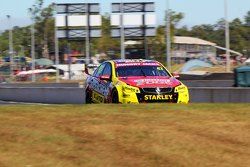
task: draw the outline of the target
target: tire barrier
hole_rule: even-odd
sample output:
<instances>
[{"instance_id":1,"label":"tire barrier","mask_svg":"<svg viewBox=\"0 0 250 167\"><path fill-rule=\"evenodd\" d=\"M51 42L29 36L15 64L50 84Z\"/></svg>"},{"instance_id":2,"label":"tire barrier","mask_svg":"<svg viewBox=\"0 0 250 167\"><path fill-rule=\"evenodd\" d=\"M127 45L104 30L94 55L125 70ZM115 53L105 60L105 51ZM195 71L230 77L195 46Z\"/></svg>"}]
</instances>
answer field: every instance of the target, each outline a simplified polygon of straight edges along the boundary
<instances>
[{"instance_id":1,"label":"tire barrier","mask_svg":"<svg viewBox=\"0 0 250 167\"><path fill-rule=\"evenodd\" d=\"M182 81L186 86L191 87L233 87L234 83L234 80L182 80Z\"/></svg>"},{"instance_id":2,"label":"tire barrier","mask_svg":"<svg viewBox=\"0 0 250 167\"><path fill-rule=\"evenodd\" d=\"M197 87L193 88L189 88L190 94L190 102L195 103L250 103L250 88L222 87Z\"/></svg>"},{"instance_id":3,"label":"tire barrier","mask_svg":"<svg viewBox=\"0 0 250 167\"><path fill-rule=\"evenodd\" d=\"M85 97L84 92L85 92L83 88L28 88L22 87L16 88L10 87L12 88L0 88L0 100L5 101L21 102L30 103L35 103L56 104L81 104L85 103Z\"/></svg>"},{"instance_id":4,"label":"tire barrier","mask_svg":"<svg viewBox=\"0 0 250 167\"><path fill-rule=\"evenodd\" d=\"M26 87L20 88L16 88L12 87L10 88L4 87L6 88L0 87L0 100L6 101L33 103L59 104L85 104L85 88L24 88ZM190 102L193 103L250 103L250 88L246 88L224 87L193 87L189 88L190 96Z\"/></svg>"}]
</instances>

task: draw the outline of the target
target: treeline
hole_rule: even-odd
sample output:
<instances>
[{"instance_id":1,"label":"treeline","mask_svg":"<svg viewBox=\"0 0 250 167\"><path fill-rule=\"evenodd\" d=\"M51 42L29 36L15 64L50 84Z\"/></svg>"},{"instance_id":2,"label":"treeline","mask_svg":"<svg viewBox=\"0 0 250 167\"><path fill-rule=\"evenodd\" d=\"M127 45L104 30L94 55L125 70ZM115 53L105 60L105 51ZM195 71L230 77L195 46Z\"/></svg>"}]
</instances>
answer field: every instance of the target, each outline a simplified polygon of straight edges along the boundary
<instances>
[{"instance_id":1,"label":"treeline","mask_svg":"<svg viewBox=\"0 0 250 167\"><path fill-rule=\"evenodd\" d=\"M49 53L54 52L54 30L53 5L43 8L44 2L43 0L37 0L36 3L26 12L30 12L35 23L35 28L36 58L47 57ZM171 19L172 35L196 37L216 43L220 46L225 46L225 38L224 27L225 23L223 19L219 20L217 23L212 25L208 24L198 25L191 28L184 27L180 28L176 28L179 22L183 19L184 15L183 13L177 13L173 11L171 13ZM250 56L250 10L244 18L244 21L237 18L230 22L230 41L231 49ZM102 22L102 37L98 39L91 39L91 49L92 55L99 53L107 53L111 51L118 51L116 56L119 57L120 40L111 38L110 18L108 14L104 14ZM31 35L30 30L30 26L25 27L13 27L13 32L14 50L16 55L20 55L30 56ZM155 37L151 37L147 39L151 49L151 55L158 56L165 56L165 26L157 26L157 33ZM8 31L4 31L0 36L0 56L8 56ZM74 41L71 44L72 49L77 50L82 53L84 53L85 46L84 42ZM67 42L66 40L60 40L60 51L64 51L65 46Z\"/></svg>"},{"instance_id":2,"label":"treeline","mask_svg":"<svg viewBox=\"0 0 250 167\"><path fill-rule=\"evenodd\" d=\"M224 19L220 19L216 24L204 24L195 26L191 28L191 30L190 31L187 27L183 27L181 28L176 30L175 34L177 35L184 36L189 36L196 37L213 42L220 46L225 46L225 23ZM250 56L250 11L248 11L244 18L244 20L240 20L239 18L234 19L229 25L230 27L230 48L243 54L246 55Z\"/></svg>"}]
</instances>

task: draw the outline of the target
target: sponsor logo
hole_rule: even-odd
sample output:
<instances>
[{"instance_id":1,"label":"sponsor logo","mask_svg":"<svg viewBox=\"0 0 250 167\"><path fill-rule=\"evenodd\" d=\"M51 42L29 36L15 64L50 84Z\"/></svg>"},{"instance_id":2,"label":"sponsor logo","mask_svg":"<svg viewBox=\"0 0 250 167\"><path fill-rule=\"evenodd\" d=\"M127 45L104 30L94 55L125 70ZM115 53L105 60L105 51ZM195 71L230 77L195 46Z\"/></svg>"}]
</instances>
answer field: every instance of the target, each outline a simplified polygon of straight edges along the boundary
<instances>
[{"instance_id":1,"label":"sponsor logo","mask_svg":"<svg viewBox=\"0 0 250 167\"><path fill-rule=\"evenodd\" d=\"M161 91L159 87L156 88L156 93L159 95Z\"/></svg>"},{"instance_id":2,"label":"sponsor logo","mask_svg":"<svg viewBox=\"0 0 250 167\"><path fill-rule=\"evenodd\" d=\"M104 97L99 94L95 92L93 92L92 95L93 100L100 103L104 103Z\"/></svg>"},{"instance_id":3,"label":"sponsor logo","mask_svg":"<svg viewBox=\"0 0 250 167\"><path fill-rule=\"evenodd\" d=\"M135 66L159 66L159 64L157 63L151 62L153 63L147 62L149 63L145 62L144 63L138 62L127 62L123 63L118 63L117 62L116 67L120 67Z\"/></svg>"},{"instance_id":4,"label":"sponsor logo","mask_svg":"<svg viewBox=\"0 0 250 167\"><path fill-rule=\"evenodd\" d=\"M180 92L178 93L186 92L187 88L184 86L179 86L175 88L175 92Z\"/></svg>"},{"instance_id":5,"label":"sponsor logo","mask_svg":"<svg viewBox=\"0 0 250 167\"><path fill-rule=\"evenodd\" d=\"M168 79L138 79L140 80L136 80L134 81L138 84L136 85L151 84L151 85L158 84L166 84L170 85L171 83L172 82Z\"/></svg>"},{"instance_id":6,"label":"sponsor logo","mask_svg":"<svg viewBox=\"0 0 250 167\"><path fill-rule=\"evenodd\" d=\"M137 92L137 89L131 87L125 86L124 86L122 90L126 92Z\"/></svg>"},{"instance_id":7,"label":"sponsor logo","mask_svg":"<svg viewBox=\"0 0 250 167\"><path fill-rule=\"evenodd\" d=\"M154 100L172 100L173 99L173 95L145 95L144 98L145 101Z\"/></svg>"}]
</instances>

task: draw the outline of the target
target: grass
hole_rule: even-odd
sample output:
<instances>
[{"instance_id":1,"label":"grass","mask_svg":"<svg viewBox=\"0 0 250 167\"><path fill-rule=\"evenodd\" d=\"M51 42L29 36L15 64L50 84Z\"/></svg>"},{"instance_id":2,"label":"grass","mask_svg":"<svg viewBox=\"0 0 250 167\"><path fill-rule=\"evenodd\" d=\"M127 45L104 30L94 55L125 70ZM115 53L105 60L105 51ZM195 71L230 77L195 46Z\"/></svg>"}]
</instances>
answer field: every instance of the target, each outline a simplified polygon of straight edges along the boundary
<instances>
[{"instance_id":1,"label":"grass","mask_svg":"<svg viewBox=\"0 0 250 167\"><path fill-rule=\"evenodd\" d=\"M226 68L225 65L213 65L213 67L197 67L193 69L190 70L193 71L205 71L211 73L224 73L226 72ZM177 71L175 72L180 72L180 71L184 65L185 64L176 64L172 65L172 70L173 72ZM231 65L231 71L234 72L232 71L240 65Z\"/></svg>"},{"instance_id":2,"label":"grass","mask_svg":"<svg viewBox=\"0 0 250 167\"><path fill-rule=\"evenodd\" d=\"M211 73L224 73L226 72L226 68L225 65L213 65L215 66L208 68L204 68L206 67L202 68L202 67L193 69L192 71L205 71ZM231 65L231 71L232 73L234 69L238 67L239 66L235 66Z\"/></svg>"},{"instance_id":3,"label":"grass","mask_svg":"<svg viewBox=\"0 0 250 167\"><path fill-rule=\"evenodd\" d=\"M117 167L151 166L155 167L164 166L176 167L183 166L221 166L238 166L250 166L250 104L194 104L186 105L164 104L145 104L141 105L72 105L58 106L54 105L50 106L0 106L0 167L14 167L48 167L101 166Z\"/></svg>"}]
</instances>

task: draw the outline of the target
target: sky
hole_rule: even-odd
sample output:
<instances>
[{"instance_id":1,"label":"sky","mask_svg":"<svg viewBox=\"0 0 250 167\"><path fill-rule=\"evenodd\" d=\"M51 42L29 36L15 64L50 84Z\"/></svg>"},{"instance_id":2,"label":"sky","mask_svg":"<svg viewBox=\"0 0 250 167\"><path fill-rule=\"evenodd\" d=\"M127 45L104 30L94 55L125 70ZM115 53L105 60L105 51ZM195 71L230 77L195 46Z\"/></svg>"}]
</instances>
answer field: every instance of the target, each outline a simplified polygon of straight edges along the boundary
<instances>
[{"instance_id":1,"label":"sky","mask_svg":"<svg viewBox=\"0 0 250 167\"><path fill-rule=\"evenodd\" d=\"M170 5L170 9L175 11L184 13L184 18L181 22L179 26L183 26L185 25L189 27L202 24L214 24L220 19L224 17L224 0L169 0ZM34 4L35 0L1 0L0 7L0 31L7 29L10 27L7 20L6 15L11 15L11 26L24 26L30 24L29 16L27 10L30 7ZM89 3L100 3L102 13L109 12L111 11L110 3L117 2L155 2L156 6L157 24L164 24L163 19L167 4L167 0L44 0L46 6L51 3L83 3L87 1ZM250 0L228 0L228 11L229 19L232 20L235 18L239 18L243 19L247 12L250 11Z\"/></svg>"}]
</instances>

